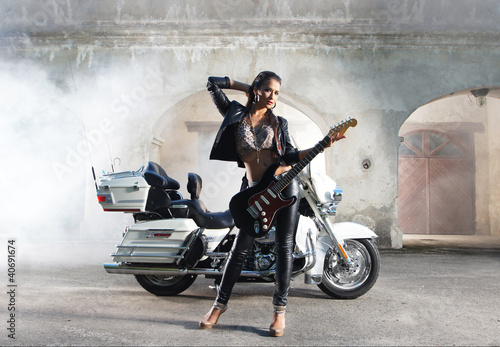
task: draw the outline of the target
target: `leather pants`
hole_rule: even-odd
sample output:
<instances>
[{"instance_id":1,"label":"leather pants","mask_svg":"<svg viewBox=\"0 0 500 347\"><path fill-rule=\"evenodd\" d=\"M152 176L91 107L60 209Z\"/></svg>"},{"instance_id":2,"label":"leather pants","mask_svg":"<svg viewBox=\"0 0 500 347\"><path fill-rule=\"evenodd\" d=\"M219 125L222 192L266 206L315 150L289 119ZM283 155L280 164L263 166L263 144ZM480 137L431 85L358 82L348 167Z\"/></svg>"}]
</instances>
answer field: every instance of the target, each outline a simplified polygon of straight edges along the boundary
<instances>
[{"instance_id":1,"label":"leather pants","mask_svg":"<svg viewBox=\"0 0 500 347\"><path fill-rule=\"evenodd\" d=\"M295 203L278 211L275 218L276 234L276 241L275 245L276 255L276 280L275 291L273 299L273 305L280 306L286 306L293 265L293 252L295 244L295 238L298 221L298 208L299 204L297 200ZM240 275L247 256L255 239L244 231L239 230L234 242L218 292L217 301L222 304L227 304L234 286ZM283 198L287 199L293 196L297 197L299 192L298 179L294 179L281 193Z\"/></svg>"}]
</instances>

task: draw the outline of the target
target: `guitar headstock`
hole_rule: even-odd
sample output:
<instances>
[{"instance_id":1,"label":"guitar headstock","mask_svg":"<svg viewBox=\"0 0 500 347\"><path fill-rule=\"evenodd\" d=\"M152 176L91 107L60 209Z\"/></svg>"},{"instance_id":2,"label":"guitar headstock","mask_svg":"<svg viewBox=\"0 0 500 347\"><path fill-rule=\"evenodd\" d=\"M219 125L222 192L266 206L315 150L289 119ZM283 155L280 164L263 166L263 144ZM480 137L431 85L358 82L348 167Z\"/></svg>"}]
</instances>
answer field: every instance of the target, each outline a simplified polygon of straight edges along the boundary
<instances>
[{"instance_id":1,"label":"guitar headstock","mask_svg":"<svg viewBox=\"0 0 500 347\"><path fill-rule=\"evenodd\" d=\"M329 132L329 136L333 138L336 134L340 134L340 136L343 136L349 127L355 127L357 124L357 120L353 118L349 117L349 118L344 120L333 127L332 126L330 131Z\"/></svg>"}]
</instances>

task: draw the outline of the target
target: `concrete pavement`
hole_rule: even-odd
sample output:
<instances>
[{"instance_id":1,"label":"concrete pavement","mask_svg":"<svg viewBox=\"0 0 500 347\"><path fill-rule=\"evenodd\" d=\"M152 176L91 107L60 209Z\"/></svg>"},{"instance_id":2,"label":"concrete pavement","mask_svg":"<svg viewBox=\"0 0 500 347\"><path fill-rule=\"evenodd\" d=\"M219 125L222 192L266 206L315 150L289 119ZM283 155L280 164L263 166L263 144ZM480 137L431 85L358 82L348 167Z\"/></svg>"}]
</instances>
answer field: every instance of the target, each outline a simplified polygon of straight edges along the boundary
<instances>
[{"instance_id":1,"label":"concrete pavement","mask_svg":"<svg viewBox=\"0 0 500 347\"><path fill-rule=\"evenodd\" d=\"M304 284L302 276L292 281L285 336L278 338L268 337L268 328L272 315L272 284L238 283L235 287L229 310L222 316L218 325L208 332L199 330L197 324L213 302L215 294L209 287L211 281L201 277L185 293L172 297L157 297L145 292L130 275L109 275L102 269L102 263L110 261L109 254L114 251L114 242L86 242L30 245L18 243L19 259L17 277L15 340L8 338L7 294L3 295L4 308L0 309L1 345L114 345L177 345L181 346L250 345L381 345L385 346L416 345L500 345L500 303L498 296L500 285L500 250L497 246L466 247L462 244L453 248L448 247L451 240L414 239L404 241L409 245L400 250L381 250L381 271L377 284L365 295L355 300L342 301L329 298L315 286ZM7 282L3 279L4 293L7 289Z\"/></svg>"}]
</instances>

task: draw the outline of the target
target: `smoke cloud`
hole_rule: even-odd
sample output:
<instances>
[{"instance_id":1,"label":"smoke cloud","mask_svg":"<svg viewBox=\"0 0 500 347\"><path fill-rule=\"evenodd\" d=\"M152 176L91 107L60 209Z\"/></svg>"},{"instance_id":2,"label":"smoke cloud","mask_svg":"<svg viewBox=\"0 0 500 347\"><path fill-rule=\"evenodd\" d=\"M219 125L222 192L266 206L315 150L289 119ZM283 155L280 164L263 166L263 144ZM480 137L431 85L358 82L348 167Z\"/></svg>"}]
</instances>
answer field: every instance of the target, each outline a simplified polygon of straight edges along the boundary
<instances>
[{"instance_id":1,"label":"smoke cloud","mask_svg":"<svg viewBox=\"0 0 500 347\"><path fill-rule=\"evenodd\" d=\"M187 172L197 172L203 179L202 199L210 211L220 211L227 208L230 197L238 190L244 172L233 163L208 161L209 153L217 129L206 132L187 131L186 122L218 122L222 120L206 91L187 95L179 86L182 82L170 80L155 59L149 59L150 64L125 61L105 64L86 51L87 57L93 56L92 67L82 65L81 57L64 59L60 57L54 61L42 59L0 60L0 87L3 93L0 99L0 153L3 164L1 187L3 195L0 204L2 215L13 224L0 229L1 239L15 238L27 246L68 241L111 242L107 255L119 241L124 228L134 222L130 214L103 212L96 198L92 167L98 179L102 170L111 171L112 162L116 171L136 170L152 159L152 133L157 132L163 141L158 158L166 172L181 183L181 193L187 198ZM289 120L291 132L303 149L324 137L308 118L299 112L281 103L278 113ZM172 105L192 97L197 109L172 109ZM155 123L163 118L167 120L161 129L154 129Z\"/></svg>"}]
</instances>

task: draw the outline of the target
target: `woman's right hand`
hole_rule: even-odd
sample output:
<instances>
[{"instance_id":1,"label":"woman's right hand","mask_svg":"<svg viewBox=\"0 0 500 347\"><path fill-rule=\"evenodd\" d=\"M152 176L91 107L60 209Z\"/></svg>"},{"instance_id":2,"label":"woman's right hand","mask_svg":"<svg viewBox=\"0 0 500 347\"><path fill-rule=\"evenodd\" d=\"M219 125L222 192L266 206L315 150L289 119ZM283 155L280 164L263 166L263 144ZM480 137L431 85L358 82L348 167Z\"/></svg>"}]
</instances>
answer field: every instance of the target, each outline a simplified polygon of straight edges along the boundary
<instances>
[{"instance_id":1,"label":"woman's right hand","mask_svg":"<svg viewBox=\"0 0 500 347\"><path fill-rule=\"evenodd\" d=\"M231 89L238 90L246 93L247 97L248 97L251 86L251 85L241 82L230 79L230 85Z\"/></svg>"}]
</instances>

